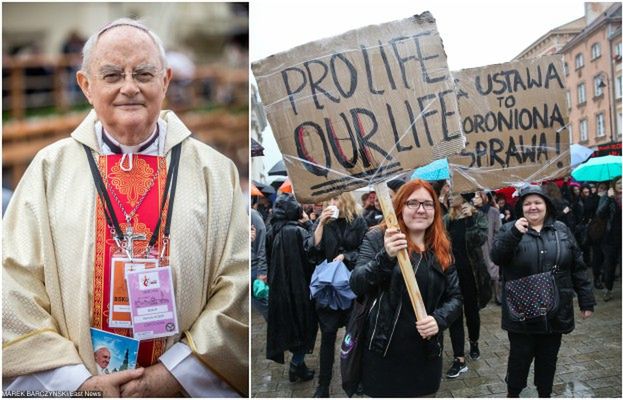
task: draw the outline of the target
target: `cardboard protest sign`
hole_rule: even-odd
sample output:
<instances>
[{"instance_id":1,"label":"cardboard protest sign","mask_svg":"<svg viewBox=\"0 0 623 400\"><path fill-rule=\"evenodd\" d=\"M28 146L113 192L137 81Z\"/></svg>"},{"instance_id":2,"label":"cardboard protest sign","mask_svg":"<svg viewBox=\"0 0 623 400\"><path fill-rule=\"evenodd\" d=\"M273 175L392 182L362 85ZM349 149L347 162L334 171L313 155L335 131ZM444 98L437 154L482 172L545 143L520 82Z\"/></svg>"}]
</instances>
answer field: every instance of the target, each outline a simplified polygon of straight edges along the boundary
<instances>
[{"instance_id":1,"label":"cardboard protest sign","mask_svg":"<svg viewBox=\"0 0 623 400\"><path fill-rule=\"evenodd\" d=\"M569 175L570 157L569 136L566 128L568 116L561 56L548 56L530 60L513 62L454 72L463 130L467 140L465 148L458 155L448 158L452 171L453 190L457 192L471 192L481 189L494 189L522 182L542 181Z\"/></svg>"},{"instance_id":2,"label":"cardboard protest sign","mask_svg":"<svg viewBox=\"0 0 623 400\"><path fill-rule=\"evenodd\" d=\"M253 63L252 67L271 127L283 156L298 202L316 202L373 183L388 179L398 173L460 151L464 145L454 84L448 69L442 42L431 14L427 12L410 18L350 31L342 35L309 43Z\"/></svg>"}]
</instances>

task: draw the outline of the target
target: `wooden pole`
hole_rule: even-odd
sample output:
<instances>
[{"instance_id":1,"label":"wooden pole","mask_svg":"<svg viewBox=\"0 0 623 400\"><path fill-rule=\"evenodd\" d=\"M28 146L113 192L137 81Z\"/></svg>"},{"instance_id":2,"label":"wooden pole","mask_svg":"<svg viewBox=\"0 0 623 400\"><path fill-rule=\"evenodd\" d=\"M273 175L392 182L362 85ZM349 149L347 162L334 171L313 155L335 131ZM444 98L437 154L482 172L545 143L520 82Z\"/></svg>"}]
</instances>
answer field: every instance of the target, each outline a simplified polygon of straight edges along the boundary
<instances>
[{"instance_id":1,"label":"wooden pole","mask_svg":"<svg viewBox=\"0 0 623 400\"><path fill-rule=\"evenodd\" d=\"M427 316L421 293L419 289L407 249L403 249L397 256L399 264L406 286L417 320L420 321ZM398 222L388 189L385 182L374 184L377 198L381 206L385 222L388 228L399 228Z\"/></svg>"}]
</instances>

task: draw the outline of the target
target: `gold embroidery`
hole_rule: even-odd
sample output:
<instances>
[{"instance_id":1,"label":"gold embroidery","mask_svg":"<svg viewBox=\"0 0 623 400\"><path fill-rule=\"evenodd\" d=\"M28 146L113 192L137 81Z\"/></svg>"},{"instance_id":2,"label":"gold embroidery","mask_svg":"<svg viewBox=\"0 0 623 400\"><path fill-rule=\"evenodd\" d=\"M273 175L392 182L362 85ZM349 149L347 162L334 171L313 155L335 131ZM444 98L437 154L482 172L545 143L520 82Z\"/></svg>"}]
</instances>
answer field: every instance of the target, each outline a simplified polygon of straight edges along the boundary
<instances>
[{"instance_id":1,"label":"gold embroidery","mask_svg":"<svg viewBox=\"0 0 623 400\"><path fill-rule=\"evenodd\" d=\"M118 192L125 195L130 206L134 207L139 199L149 190L150 180L154 173L154 171L144 159L137 158L131 171L127 172L121 170L119 164L114 165L111 170L110 177L111 184L116 188Z\"/></svg>"}]
</instances>

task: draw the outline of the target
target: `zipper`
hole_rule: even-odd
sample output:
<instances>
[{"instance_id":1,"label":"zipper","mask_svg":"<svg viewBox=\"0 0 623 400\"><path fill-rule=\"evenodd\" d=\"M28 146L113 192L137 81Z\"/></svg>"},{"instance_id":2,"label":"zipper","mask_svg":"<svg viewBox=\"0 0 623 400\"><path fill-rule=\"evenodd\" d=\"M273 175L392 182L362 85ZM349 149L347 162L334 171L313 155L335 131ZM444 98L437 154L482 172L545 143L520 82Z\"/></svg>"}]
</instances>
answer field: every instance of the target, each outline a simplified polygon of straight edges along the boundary
<instances>
[{"instance_id":1,"label":"zipper","mask_svg":"<svg viewBox=\"0 0 623 400\"><path fill-rule=\"evenodd\" d=\"M387 353L389 347L391 343L397 322L398 321L402 306L402 301L400 301L399 306L394 322L392 329L392 331L385 350L383 356L384 358Z\"/></svg>"},{"instance_id":2,"label":"zipper","mask_svg":"<svg viewBox=\"0 0 623 400\"><path fill-rule=\"evenodd\" d=\"M373 341L376 330L378 324L378 320L380 312L380 304L384 293L381 293L380 297L378 299L378 306L376 318L374 328L371 337L369 345L369 350L371 350L372 342ZM371 311L374 306L376 302L376 298L372 306Z\"/></svg>"},{"instance_id":3,"label":"zipper","mask_svg":"<svg viewBox=\"0 0 623 400\"><path fill-rule=\"evenodd\" d=\"M403 297L405 293L404 289L401 294L401 297L396 315L390 336L386 348L383 355L384 358L386 354L391 343L397 322L398 321L402 306L402 297ZM415 268L414 274L418 272L416 271L418 270L423 257L423 253L419 259L417 264Z\"/></svg>"}]
</instances>

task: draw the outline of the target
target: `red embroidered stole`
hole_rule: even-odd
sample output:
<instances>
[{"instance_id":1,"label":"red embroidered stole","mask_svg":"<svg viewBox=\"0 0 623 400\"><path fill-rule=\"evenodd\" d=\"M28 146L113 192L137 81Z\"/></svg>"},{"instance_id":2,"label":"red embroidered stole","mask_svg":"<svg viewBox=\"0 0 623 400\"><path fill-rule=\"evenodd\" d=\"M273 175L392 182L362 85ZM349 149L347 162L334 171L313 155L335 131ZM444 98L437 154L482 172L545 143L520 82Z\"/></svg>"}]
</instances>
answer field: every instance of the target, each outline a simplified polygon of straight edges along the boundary
<instances>
[{"instance_id":1,"label":"red embroidered stole","mask_svg":"<svg viewBox=\"0 0 623 400\"><path fill-rule=\"evenodd\" d=\"M126 212L130 213L145 193L154 174L158 171L158 175L147 195L132 218L133 231L137 234L145 234L147 241L134 241L134 255L144 254L159 217L161 203L166 181L166 159L162 157L139 155L132 155L133 169L127 172L120 169L121 155L109 155L99 156L98 165L102 178L106 185L116 216L124 233L127 225L124 215L111 192L114 191ZM132 330L128 328L109 328L110 290L111 286L110 275L111 258L117 246L107 225L99 195L96 201L96 245L93 293L92 327L124 336L132 337ZM155 364L164 351L165 339L141 340L139 347L137 367L141 366L145 367ZM162 248L162 240L168 202L166 203L160 231L155 247L159 253Z\"/></svg>"}]
</instances>

